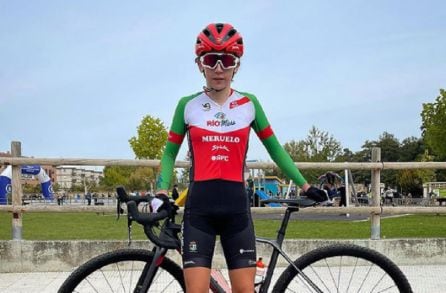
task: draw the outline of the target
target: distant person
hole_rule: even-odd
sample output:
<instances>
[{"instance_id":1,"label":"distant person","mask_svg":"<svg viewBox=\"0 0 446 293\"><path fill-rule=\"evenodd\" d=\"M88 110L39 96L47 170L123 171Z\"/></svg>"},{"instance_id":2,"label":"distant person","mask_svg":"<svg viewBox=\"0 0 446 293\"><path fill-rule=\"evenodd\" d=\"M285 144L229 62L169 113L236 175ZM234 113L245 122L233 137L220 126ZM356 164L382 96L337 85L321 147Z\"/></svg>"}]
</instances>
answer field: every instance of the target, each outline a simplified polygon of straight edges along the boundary
<instances>
[{"instance_id":1,"label":"distant person","mask_svg":"<svg viewBox=\"0 0 446 293\"><path fill-rule=\"evenodd\" d=\"M176 183L173 187L172 194L172 196L173 200L177 200L179 197L178 188L177 190L178 186Z\"/></svg>"},{"instance_id":2,"label":"distant person","mask_svg":"<svg viewBox=\"0 0 446 293\"><path fill-rule=\"evenodd\" d=\"M393 189L389 188L384 192L385 200L385 202L390 203L393 205L394 205L394 193Z\"/></svg>"},{"instance_id":3,"label":"distant person","mask_svg":"<svg viewBox=\"0 0 446 293\"><path fill-rule=\"evenodd\" d=\"M261 257L259 257L256 263L256 267L259 268L263 268L261 269L265 268L265 264L263 262L263 258Z\"/></svg>"},{"instance_id":4,"label":"distant person","mask_svg":"<svg viewBox=\"0 0 446 293\"><path fill-rule=\"evenodd\" d=\"M340 199L339 205L340 207L344 206L345 207L347 206L346 191L345 185L338 188L338 190L340 195L341 201Z\"/></svg>"},{"instance_id":5,"label":"distant person","mask_svg":"<svg viewBox=\"0 0 446 293\"><path fill-rule=\"evenodd\" d=\"M90 192L88 192L85 197L87 201L87 204L90 205L91 205L92 196L91 196Z\"/></svg>"}]
</instances>

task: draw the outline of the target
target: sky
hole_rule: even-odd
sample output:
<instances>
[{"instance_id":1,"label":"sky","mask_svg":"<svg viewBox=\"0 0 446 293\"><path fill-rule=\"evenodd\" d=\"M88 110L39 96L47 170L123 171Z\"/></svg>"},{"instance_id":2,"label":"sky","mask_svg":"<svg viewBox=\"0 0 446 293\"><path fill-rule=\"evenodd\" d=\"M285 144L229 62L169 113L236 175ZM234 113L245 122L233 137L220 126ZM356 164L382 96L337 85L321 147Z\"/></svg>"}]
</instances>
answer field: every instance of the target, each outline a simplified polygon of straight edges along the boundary
<instances>
[{"instance_id":1,"label":"sky","mask_svg":"<svg viewBox=\"0 0 446 293\"><path fill-rule=\"evenodd\" d=\"M366 140L377 140L385 130L400 140L411 136L420 137L422 103L435 102L441 88L446 88L446 1L411 0L343 1L172 1L83 1L0 1L0 151L10 151L11 141L21 141L22 155L40 158L100 158L133 159L134 155L128 140L137 134L137 128L145 114L160 118L168 128L177 102L181 97L200 91L205 83L194 62L194 46L197 34L210 22L230 22L243 35L245 54L232 86L236 89L257 95L280 142L305 139L312 125L326 132L352 151L359 151ZM259 140L252 135L247 160L270 160ZM184 142L178 158L183 161L187 146Z\"/></svg>"}]
</instances>

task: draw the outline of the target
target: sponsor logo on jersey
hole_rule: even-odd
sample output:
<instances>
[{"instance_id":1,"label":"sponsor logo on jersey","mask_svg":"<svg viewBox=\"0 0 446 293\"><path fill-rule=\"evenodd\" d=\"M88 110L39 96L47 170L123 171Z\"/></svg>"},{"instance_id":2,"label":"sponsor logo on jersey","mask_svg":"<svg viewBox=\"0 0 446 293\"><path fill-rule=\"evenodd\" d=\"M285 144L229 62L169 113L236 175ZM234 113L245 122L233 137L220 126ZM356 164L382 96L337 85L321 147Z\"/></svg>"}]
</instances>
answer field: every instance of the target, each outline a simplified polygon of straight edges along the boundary
<instances>
[{"instance_id":1,"label":"sponsor logo on jersey","mask_svg":"<svg viewBox=\"0 0 446 293\"><path fill-rule=\"evenodd\" d=\"M207 111L211 110L211 106L210 103L204 103L206 104L202 104L203 110L203 111Z\"/></svg>"},{"instance_id":2,"label":"sponsor logo on jersey","mask_svg":"<svg viewBox=\"0 0 446 293\"><path fill-rule=\"evenodd\" d=\"M207 126L215 127L226 126L231 126L236 124L236 122L232 120L226 119L226 114L222 112L219 112L214 115L214 117L218 120L208 120L207 122Z\"/></svg>"},{"instance_id":3,"label":"sponsor logo on jersey","mask_svg":"<svg viewBox=\"0 0 446 293\"><path fill-rule=\"evenodd\" d=\"M240 138L236 136L215 135L214 135L206 135L202 136L202 142L223 142L234 143L238 143L240 142Z\"/></svg>"},{"instance_id":4,"label":"sponsor logo on jersey","mask_svg":"<svg viewBox=\"0 0 446 293\"><path fill-rule=\"evenodd\" d=\"M248 97L243 97L243 98L230 102L229 107L231 109L232 109L236 107L240 106L249 102L250 101Z\"/></svg>"},{"instance_id":5,"label":"sponsor logo on jersey","mask_svg":"<svg viewBox=\"0 0 446 293\"><path fill-rule=\"evenodd\" d=\"M236 124L235 121L227 120L208 120L207 122L207 126L217 127L224 126L231 126Z\"/></svg>"},{"instance_id":6,"label":"sponsor logo on jersey","mask_svg":"<svg viewBox=\"0 0 446 293\"><path fill-rule=\"evenodd\" d=\"M229 156L225 155L214 155L216 156L211 156L211 160L214 161L223 161L228 162L229 160Z\"/></svg>"},{"instance_id":7,"label":"sponsor logo on jersey","mask_svg":"<svg viewBox=\"0 0 446 293\"><path fill-rule=\"evenodd\" d=\"M225 145L213 145L212 147L212 151L224 150L229 152L229 148Z\"/></svg>"},{"instance_id":8,"label":"sponsor logo on jersey","mask_svg":"<svg viewBox=\"0 0 446 293\"><path fill-rule=\"evenodd\" d=\"M218 112L213 116L217 119L222 120L226 118L226 114L222 112Z\"/></svg>"}]
</instances>

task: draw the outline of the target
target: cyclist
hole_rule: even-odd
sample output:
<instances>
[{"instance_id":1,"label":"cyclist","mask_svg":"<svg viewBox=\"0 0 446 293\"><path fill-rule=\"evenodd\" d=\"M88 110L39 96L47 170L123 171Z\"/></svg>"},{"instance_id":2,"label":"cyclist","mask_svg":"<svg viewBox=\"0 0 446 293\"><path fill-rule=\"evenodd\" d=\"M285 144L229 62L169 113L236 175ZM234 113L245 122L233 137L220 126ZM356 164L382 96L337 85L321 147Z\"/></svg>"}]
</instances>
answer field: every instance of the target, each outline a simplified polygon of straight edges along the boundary
<instances>
[{"instance_id":1,"label":"cyclist","mask_svg":"<svg viewBox=\"0 0 446 293\"><path fill-rule=\"evenodd\" d=\"M219 235L227 265L233 292L253 292L256 269L256 259L255 236L243 176L250 129L253 129L264 145L274 161L309 197L319 201L327 199L324 192L308 184L278 141L258 100L254 95L231 88L231 83L240 66L240 61L244 51L244 45L241 35L230 23L211 23L199 33L195 46L196 62L206 81L203 91L181 98L175 111L164 153L161 160L160 172L157 184L157 196L167 195L177 154L187 133L191 161L190 182L184 213L182 250L184 273L187 292L208 292L212 259L216 237Z\"/></svg>"}]
</instances>

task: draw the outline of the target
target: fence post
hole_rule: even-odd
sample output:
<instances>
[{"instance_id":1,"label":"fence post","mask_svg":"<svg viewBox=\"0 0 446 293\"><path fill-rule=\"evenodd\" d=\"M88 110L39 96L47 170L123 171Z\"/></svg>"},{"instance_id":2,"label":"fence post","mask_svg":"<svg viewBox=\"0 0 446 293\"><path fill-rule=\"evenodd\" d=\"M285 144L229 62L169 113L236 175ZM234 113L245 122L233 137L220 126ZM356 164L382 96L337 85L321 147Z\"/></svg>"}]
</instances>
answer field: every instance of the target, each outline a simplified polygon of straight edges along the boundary
<instances>
[{"instance_id":1,"label":"fence post","mask_svg":"<svg viewBox=\"0 0 446 293\"><path fill-rule=\"evenodd\" d=\"M381 169L371 169L371 177L372 199L373 206L379 207L381 203L380 181L380 177ZM372 213L371 218L371 240L380 240L380 214ZM373 162L381 162L381 149L377 147L372 147L371 160Z\"/></svg>"},{"instance_id":2,"label":"fence post","mask_svg":"<svg viewBox=\"0 0 446 293\"><path fill-rule=\"evenodd\" d=\"M19 207L22 206L22 197L21 174L21 165L12 165L12 176L11 180L12 190L12 204L14 210L12 214L12 240L22 240L22 213ZM21 142L15 141L11 141L11 153L12 157L21 157Z\"/></svg>"}]
</instances>

